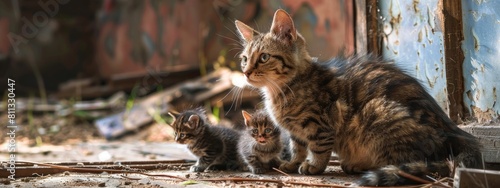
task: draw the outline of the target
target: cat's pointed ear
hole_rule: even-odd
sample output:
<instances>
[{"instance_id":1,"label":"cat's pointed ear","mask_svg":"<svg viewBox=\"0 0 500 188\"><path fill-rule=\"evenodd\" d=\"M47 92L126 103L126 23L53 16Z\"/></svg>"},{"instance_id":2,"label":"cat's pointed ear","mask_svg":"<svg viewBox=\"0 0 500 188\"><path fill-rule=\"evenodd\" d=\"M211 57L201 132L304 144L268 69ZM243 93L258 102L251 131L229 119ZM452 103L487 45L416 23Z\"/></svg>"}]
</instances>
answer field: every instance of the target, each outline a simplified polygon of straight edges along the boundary
<instances>
[{"instance_id":1,"label":"cat's pointed ear","mask_svg":"<svg viewBox=\"0 0 500 188\"><path fill-rule=\"evenodd\" d=\"M172 123L173 122L175 122L179 116L180 114L176 112L172 111L168 112L168 116L169 114L173 119Z\"/></svg>"},{"instance_id":2,"label":"cat's pointed ear","mask_svg":"<svg viewBox=\"0 0 500 188\"><path fill-rule=\"evenodd\" d=\"M242 114L244 118L245 122L244 120L246 126L249 126L250 122L249 124L251 118L252 118L251 114L247 112L244 110L242 110Z\"/></svg>"},{"instance_id":3,"label":"cat's pointed ear","mask_svg":"<svg viewBox=\"0 0 500 188\"><path fill-rule=\"evenodd\" d=\"M289 40L294 41L297 39L297 33L292 19L290 15L285 11L281 9L279 9L275 12L274 16L273 21L271 28L271 32L279 38L281 39L285 39Z\"/></svg>"},{"instance_id":4,"label":"cat's pointed ear","mask_svg":"<svg viewBox=\"0 0 500 188\"><path fill-rule=\"evenodd\" d=\"M236 20L235 23L237 30L240 35L241 38L247 42L251 41L252 40L254 35L258 34L258 32L254 30L254 29L249 26L238 20Z\"/></svg>"},{"instance_id":5,"label":"cat's pointed ear","mask_svg":"<svg viewBox=\"0 0 500 188\"><path fill-rule=\"evenodd\" d=\"M191 115L188 120L187 124L185 124L189 127L187 128L193 129L197 128L197 127L199 123L200 117L197 115Z\"/></svg>"}]
</instances>

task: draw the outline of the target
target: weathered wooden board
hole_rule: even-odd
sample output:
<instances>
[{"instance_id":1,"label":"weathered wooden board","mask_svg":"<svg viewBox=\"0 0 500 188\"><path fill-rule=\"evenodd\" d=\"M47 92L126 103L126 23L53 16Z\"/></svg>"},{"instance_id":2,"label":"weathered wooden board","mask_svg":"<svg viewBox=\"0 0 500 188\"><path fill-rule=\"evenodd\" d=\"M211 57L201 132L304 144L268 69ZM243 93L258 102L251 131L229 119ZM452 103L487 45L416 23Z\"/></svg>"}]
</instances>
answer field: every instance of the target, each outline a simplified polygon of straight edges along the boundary
<instances>
[{"instance_id":1,"label":"weathered wooden board","mask_svg":"<svg viewBox=\"0 0 500 188\"><path fill-rule=\"evenodd\" d=\"M231 81L233 74L231 70L223 68L211 73L204 77L193 79L185 82L179 83L165 90L151 95L146 98L139 101L135 104L133 108L124 110L121 112L114 115L99 119L95 123L102 135L109 139L115 138L129 131L137 129L144 125L153 121L155 115L165 114L170 109L170 103L174 100L182 98L186 101L192 104L197 104L232 88L233 86Z\"/></svg>"}]
</instances>

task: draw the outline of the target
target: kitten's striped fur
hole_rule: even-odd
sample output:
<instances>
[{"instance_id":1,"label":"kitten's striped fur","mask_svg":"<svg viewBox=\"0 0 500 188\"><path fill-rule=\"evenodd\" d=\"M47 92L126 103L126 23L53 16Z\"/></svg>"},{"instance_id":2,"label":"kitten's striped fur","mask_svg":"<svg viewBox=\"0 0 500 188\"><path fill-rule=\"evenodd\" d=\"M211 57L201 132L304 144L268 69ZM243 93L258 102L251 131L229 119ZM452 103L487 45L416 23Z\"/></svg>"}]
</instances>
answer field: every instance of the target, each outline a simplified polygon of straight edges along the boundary
<instances>
[{"instance_id":1,"label":"kitten's striped fur","mask_svg":"<svg viewBox=\"0 0 500 188\"><path fill-rule=\"evenodd\" d=\"M184 111L180 114L172 112L168 113L175 119L171 125L173 127L175 134L175 142L182 144L187 144L188 149L198 158L197 163L190 167L190 171L195 172L202 172L206 169L213 170L241 170L243 164L237 152L237 145L240 133L232 129L219 126L210 125L202 108Z\"/></svg>"},{"instance_id":2,"label":"kitten's striped fur","mask_svg":"<svg viewBox=\"0 0 500 188\"><path fill-rule=\"evenodd\" d=\"M437 165L452 157L456 164L461 163L468 167L479 167L482 163L479 143L474 137L458 128L425 90L417 80L402 71L392 63L367 56L319 63L314 62L306 50L306 43L303 37L296 31L291 17L284 10L277 10L269 33L260 33L236 20L236 25L245 47L240 55L242 69L249 84L260 89L264 98L266 109L275 123L290 131L294 154L291 161L281 165L280 169L289 172L298 172L302 174L320 174L326 169L332 150L341 158L341 167L347 173L367 172L359 182L363 185L391 185L409 183L392 172L399 169L418 175L430 172L439 172L441 176L448 176L450 171L446 165ZM305 161L309 149L312 155L311 161Z\"/></svg>"},{"instance_id":3,"label":"kitten's striped fur","mask_svg":"<svg viewBox=\"0 0 500 188\"><path fill-rule=\"evenodd\" d=\"M289 140L289 136L287 132L280 129L280 127L276 126L268 116L266 111L260 110L251 114L245 111L241 111L247 128L242 135L238 144L238 147L241 157L248 166L251 172L255 174L260 174L265 172L274 167L278 168L284 160L290 160Z\"/></svg>"}]
</instances>

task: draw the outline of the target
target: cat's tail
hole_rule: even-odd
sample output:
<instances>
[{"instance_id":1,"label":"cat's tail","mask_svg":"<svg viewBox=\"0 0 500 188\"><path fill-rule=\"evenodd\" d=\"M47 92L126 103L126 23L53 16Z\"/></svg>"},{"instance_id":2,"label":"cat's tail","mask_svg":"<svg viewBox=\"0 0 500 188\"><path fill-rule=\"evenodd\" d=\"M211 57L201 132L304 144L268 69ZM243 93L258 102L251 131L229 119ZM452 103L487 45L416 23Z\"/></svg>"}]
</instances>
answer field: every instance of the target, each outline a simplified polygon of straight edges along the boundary
<instances>
[{"instance_id":1,"label":"cat's tail","mask_svg":"<svg viewBox=\"0 0 500 188\"><path fill-rule=\"evenodd\" d=\"M360 186L389 186L400 185L423 184L404 175L408 174L415 177L432 182L435 181L432 179L439 179L443 177L452 177L456 166L481 169L484 168L483 158L481 152L481 146L478 140L457 128L460 132L457 134L449 137L448 143L454 143L451 150L456 151L456 155L450 154L451 160L442 160L430 162L421 161L405 163L398 166L393 165L389 165L376 170L366 172L356 183Z\"/></svg>"},{"instance_id":2,"label":"cat's tail","mask_svg":"<svg viewBox=\"0 0 500 188\"><path fill-rule=\"evenodd\" d=\"M434 181L428 177L436 178L441 177L449 177L452 170L454 168L452 162L444 161L438 162L432 162L428 163L422 162L415 162L403 164L399 166L389 165L376 170L366 172L355 184L358 186L385 186L404 185L421 184L424 182L419 182L404 175L407 174L425 180L433 182Z\"/></svg>"}]
</instances>

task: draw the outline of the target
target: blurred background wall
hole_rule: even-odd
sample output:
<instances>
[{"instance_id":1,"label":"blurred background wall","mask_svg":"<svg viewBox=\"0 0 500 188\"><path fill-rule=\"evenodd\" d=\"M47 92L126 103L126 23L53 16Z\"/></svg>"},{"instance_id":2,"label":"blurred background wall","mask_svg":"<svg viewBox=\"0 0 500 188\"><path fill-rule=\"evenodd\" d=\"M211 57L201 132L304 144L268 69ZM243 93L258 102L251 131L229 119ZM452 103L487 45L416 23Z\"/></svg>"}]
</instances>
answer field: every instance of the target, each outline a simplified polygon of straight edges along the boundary
<instances>
[{"instance_id":1,"label":"blurred background wall","mask_svg":"<svg viewBox=\"0 0 500 188\"><path fill-rule=\"evenodd\" d=\"M82 97L94 97L110 95L118 90L130 90L135 84L146 76L167 78L156 84L154 79L147 81L157 85L168 86L183 79L181 77L191 78L220 67L229 67L235 70L240 68L236 55L240 50L239 40L235 33L234 21L238 19L260 31L268 31L274 12L279 8L287 10L293 17L298 29L307 40L312 55L324 60L332 57L340 53L351 54L354 49L353 2L346 0L337 1L321 0L280 0L276 1L258 0L208 0L204 1L192 0L96 0L88 1L66 0L40 0L36 1L20 0L2 0L0 4L0 66L2 79L9 77L17 81L17 95L50 95L54 93L63 98L72 96L75 83L81 86L103 85L99 90L80 91ZM0 85L2 89L6 86Z\"/></svg>"}]
</instances>

